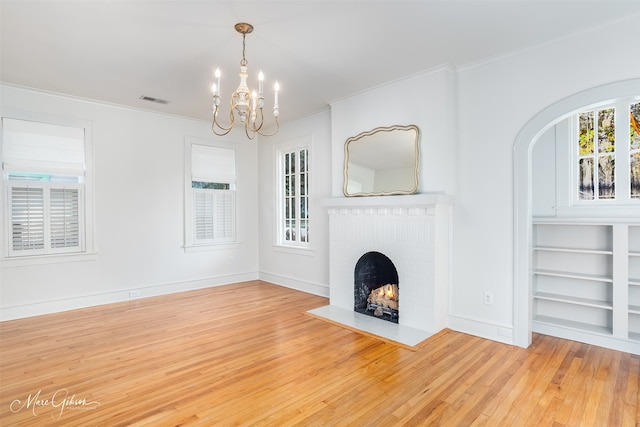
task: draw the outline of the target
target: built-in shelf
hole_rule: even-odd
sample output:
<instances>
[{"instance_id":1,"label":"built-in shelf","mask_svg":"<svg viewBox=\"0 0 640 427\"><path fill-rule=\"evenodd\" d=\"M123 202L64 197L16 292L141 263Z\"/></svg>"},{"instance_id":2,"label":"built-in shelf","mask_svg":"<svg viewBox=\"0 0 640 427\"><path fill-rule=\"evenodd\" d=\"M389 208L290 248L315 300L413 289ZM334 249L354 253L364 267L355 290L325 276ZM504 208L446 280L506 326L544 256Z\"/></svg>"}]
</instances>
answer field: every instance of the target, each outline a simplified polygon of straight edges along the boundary
<instances>
[{"instance_id":1,"label":"built-in shelf","mask_svg":"<svg viewBox=\"0 0 640 427\"><path fill-rule=\"evenodd\" d=\"M614 251L610 250L594 250L575 248L552 247L536 246L533 250L540 251L556 252L571 253L598 254L607 255L612 255Z\"/></svg>"},{"instance_id":2,"label":"built-in shelf","mask_svg":"<svg viewBox=\"0 0 640 427\"><path fill-rule=\"evenodd\" d=\"M613 280L611 276L597 275L588 274L576 272L576 273L560 271L544 270L540 270L536 269L533 274L540 275L569 278L574 279L594 281L601 282L612 282Z\"/></svg>"},{"instance_id":3,"label":"built-in shelf","mask_svg":"<svg viewBox=\"0 0 640 427\"><path fill-rule=\"evenodd\" d=\"M640 222L634 219L614 219L610 220L582 218L537 218L533 220L532 240L533 262L532 267L533 331L614 348L631 348L635 354L640 334Z\"/></svg>"},{"instance_id":4,"label":"built-in shelf","mask_svg":"<svg viewBox=\"0 0 640 427\"><path fill-rule=\"evenodd\" d=\"M540 316L534 316L533 323L538 323L565 328L572 329L579 331L586 331L595 334L610 336L612 332L611 328L591 324L547 316Z\"/></svg>"},{"instance_id":5,"label":"built-in shelf","mask_svg":"<svg viewBox=\"0 0 640 427\"><path fill-rule=\"evenodd\" d=\"M585 298L562 295L544 292L534 292L534 298L542 300L556 301L561 302L603 309L612 310L613 306L611 302L604 301Z\"/></svg>"}]
</instances>

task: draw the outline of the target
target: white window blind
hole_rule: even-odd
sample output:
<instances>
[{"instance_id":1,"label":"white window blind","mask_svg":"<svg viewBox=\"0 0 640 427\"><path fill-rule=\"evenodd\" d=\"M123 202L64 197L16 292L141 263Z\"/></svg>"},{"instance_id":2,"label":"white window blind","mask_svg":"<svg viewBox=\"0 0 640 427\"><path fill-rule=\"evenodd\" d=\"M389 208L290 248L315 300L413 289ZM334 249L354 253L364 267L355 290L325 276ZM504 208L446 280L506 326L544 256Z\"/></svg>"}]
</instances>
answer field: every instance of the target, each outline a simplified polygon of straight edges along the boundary
<instances>
[{"instance_id":1,"label":"white window blind","mask_svg":"<svg viewBox=\"0 0 640 427\"><path fill-rule=\"evenodd\" d=\"M7 172L47 173L53 174L83 176L85 171L84 158L84 128L71 127L16 119L3 117L3 142L2 146L3 162L3 169Z\"/></svg>"},{"instance_id":2,"label":"white window blind","mask_svg":"<svg viewBox=\"0 0 640 427\"><path fill-rule=\"evenodd\" d=\"M231 149L193 144L192 147L192 162L191 167L192 181L197 181L223 183L235 183L236 172L235 171L235 150Z\"/></svg>"}]
</instances>

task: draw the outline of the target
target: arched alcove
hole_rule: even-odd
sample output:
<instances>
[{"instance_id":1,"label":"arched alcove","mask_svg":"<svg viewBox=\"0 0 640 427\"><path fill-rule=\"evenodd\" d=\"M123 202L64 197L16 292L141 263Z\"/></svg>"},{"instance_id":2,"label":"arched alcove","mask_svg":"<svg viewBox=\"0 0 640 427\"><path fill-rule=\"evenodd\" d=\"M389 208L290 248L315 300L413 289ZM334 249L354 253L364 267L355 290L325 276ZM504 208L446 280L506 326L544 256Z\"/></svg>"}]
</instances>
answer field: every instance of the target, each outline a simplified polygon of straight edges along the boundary
<instances>
[{"instance_id":1,"label":"arched alcove","mask_svg":"<svg viewBox=\"0 0 640 427\"><path fill-rule=\"evenodd\" d=\"M636 95L640 92L640 79L632 79L599 86L580 92L558 101L543 110L531 119L521 130L517 136L514 145L514 248L514 308L513 312L514 344L523 347L528 347L531 342L531 331L532 313L530 268L532 260L531 249L532 211L532 162L531 155L533 146L550 127L585 108L618 98Z\"/></svg>"}]
</instances>

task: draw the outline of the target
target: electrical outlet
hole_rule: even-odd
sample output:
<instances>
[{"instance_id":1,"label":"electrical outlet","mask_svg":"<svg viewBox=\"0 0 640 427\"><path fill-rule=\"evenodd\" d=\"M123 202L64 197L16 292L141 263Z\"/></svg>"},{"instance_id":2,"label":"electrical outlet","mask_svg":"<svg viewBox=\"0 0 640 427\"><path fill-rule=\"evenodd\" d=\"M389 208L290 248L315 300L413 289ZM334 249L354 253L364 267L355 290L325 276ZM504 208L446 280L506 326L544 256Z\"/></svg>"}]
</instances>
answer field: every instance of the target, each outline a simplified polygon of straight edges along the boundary
<instances>
[{"instance_id":1,"label":"electrical outlet","mask_svg":"<svg viewBox=\"0 0 640 427\"><path fill-rule=\"evenodd\" d=\"M129 293L129 298L136 298L140 297L141 293L140 290L131 290Z\"/></svg>"},{"instance_id":2,"label":"electrical outlet","mask_svg":"<svg viewBox=\"0 0 640 427\"><path fill-rule=\"evenodd\" d=\"M483 295L483 300L485 305L492 305L493 303L493 296L491 292L485 291Z\"/></svg>"}]
</instances>

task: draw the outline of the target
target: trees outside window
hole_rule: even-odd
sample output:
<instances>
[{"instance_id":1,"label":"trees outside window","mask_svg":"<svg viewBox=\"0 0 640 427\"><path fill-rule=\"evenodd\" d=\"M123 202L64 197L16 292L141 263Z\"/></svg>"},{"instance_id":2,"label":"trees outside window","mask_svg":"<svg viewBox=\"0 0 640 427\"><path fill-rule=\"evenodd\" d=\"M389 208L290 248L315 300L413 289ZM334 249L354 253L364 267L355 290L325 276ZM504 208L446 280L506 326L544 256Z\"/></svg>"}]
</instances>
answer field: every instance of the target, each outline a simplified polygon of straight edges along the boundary
<instances>
[{"instance_id":1,"label":"trees outside window","mask_svg":"<svg viewBox=\"0 0 640 427\"><path fill-rule=\"evenodd\" d=\"M576 115L577 131L577 201L599 201L616 200L621 203L633 199L640 199L640 102L620 102L600 108L581 112Z\"/></svg>"}]
</instances>

